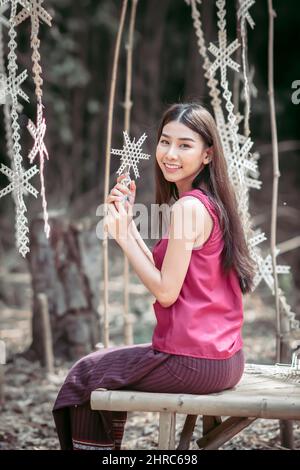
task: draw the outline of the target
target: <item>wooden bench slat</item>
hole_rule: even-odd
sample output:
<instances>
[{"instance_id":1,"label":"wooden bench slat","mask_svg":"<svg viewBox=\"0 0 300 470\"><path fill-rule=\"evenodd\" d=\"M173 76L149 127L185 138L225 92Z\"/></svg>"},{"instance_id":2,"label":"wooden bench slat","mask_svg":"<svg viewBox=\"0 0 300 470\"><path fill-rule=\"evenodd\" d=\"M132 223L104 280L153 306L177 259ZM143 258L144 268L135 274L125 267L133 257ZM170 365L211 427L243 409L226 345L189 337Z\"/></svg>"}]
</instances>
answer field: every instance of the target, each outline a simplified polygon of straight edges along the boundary
<instances>
[{"instance_id":1,"label":"wooden bench slat","mask_svg":"<svg viewBox=\"0 0 300 470\"><path fill-rule=\"evenodd\" d=\"M91 408L95 410L140 411L179 413L194 415L229 416L244 417L255 417L273 419L291 419L300 420L300 384L291 383L275 376L271 376L270 371L275 370L275 366L259 366L258 373L253 372L255 365L248 365L250 373L245 369L243 378L235 388L217 393L202 395L167 393L156 393L125 390L94 390L91 395Z\"/></svg>"}]
</instances>

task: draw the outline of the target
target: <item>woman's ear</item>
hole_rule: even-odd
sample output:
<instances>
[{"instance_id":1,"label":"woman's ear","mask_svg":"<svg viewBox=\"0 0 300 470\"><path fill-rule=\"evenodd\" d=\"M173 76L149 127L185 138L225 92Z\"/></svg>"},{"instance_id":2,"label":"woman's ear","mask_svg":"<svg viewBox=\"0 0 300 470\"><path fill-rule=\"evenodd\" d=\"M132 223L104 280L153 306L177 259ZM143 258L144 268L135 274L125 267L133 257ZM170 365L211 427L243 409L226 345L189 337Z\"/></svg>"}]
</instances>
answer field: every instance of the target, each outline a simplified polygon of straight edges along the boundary
<instances>
[{"instance_id":1,"label":"woman's ear","mask_svg":"<svg viewBox=\"0 0 300 470\"><path fill-rule=\"evenodd\" d=\"M211 162L212 158L213 147L211 146L212 147L208 147L205 151L205 157L204 155L205 163L207 164Z\"/></svg>"}]
</instances>

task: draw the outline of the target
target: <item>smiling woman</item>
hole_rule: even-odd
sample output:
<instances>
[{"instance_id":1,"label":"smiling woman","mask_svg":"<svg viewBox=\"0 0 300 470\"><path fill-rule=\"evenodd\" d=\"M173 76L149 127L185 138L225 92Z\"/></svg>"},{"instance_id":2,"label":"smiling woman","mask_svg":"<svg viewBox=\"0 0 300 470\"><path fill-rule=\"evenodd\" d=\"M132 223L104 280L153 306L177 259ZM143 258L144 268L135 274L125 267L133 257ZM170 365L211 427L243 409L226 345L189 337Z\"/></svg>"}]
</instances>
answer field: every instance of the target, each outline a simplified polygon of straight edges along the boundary
<instances>
[{"instance_id":1,"label":"smiling woman","mask_svg":"<svg viewBox=\"0 0 300 470\"><path fill-rule=\"evenodd\" d=\"M165 113L158 131L156 155L156 204L169 204L173 196L168 235L156 243L151 254L140 236L131 217L136 188L127 189L119 180L108 197L109 214L108 229L124 252L141 281L156 298L153 307L157 322L150 344L111 348L92 353L76 363L69 373L56 401L53 411L62 449L120 449L127 413L91 411L89 403L90 393L97 388L126 389L154 392L203 394L221 391L237 385L244 371L243 341L241 334L243 319L242 293L250 290L254 273L237 208L235 196L228 177L226 165L215 122L209 112L197 103L174 104ZM128 201L123 205L122 198L128 194Z\"/></svg>"}]
</instances>

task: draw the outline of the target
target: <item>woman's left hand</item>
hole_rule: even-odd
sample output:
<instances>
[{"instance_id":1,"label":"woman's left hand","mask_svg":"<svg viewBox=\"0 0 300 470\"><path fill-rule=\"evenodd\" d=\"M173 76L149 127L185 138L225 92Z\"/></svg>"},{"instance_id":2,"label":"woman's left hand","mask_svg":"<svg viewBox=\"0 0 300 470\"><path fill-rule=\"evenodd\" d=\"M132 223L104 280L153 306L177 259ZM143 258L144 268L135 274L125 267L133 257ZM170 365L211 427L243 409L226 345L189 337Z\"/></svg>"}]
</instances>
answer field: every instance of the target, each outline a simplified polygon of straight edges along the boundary
<instances>
[{"instance_id":1,"label":"woman's left hand","mask_svg":"<svg viewBox=\"0 0 300 470\"><path fill-rule=\"evenodd\" d=\"M130 233L129 226L133 218L132 205L128 203L128 201L123 202L115 201L116 202L107 203L106 207L107 209L107 214L105 217L104 226L112 237L115 239L120 246L127 241Z\"/></svg>"}]
</instances>

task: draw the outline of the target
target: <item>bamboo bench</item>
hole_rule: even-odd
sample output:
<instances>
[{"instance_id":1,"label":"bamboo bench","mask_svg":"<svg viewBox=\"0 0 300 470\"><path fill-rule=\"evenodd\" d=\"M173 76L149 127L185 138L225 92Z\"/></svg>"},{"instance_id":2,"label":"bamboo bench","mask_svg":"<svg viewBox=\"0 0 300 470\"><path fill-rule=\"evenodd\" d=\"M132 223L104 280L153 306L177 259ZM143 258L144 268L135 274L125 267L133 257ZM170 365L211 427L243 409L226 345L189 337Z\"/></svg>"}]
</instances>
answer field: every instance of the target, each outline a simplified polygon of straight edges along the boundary
<instances>
[{"instance_id":1,"label":"bamboo bench","mask_svg":"<svg viewBox=\"0 0 300 470\"><path fill-rule=\"evenodd\" d=\"M281 366L271 365L246 364L243 376L239 384L234 388L218 393L203 395L141 392L132 390L115 390L97 389L91 393L91 408L95 410L159 412L159 449L175 449L175 435L176 413L181 413L187 415L177 448L181 450L188 449L198 415L203 415L203 437L196 442L200 449L217 449L249 425L258 418L290 420L300 420L300 376L299 371L295 377L284 375L289 369Z\"/></svg>"}]
</instances>

